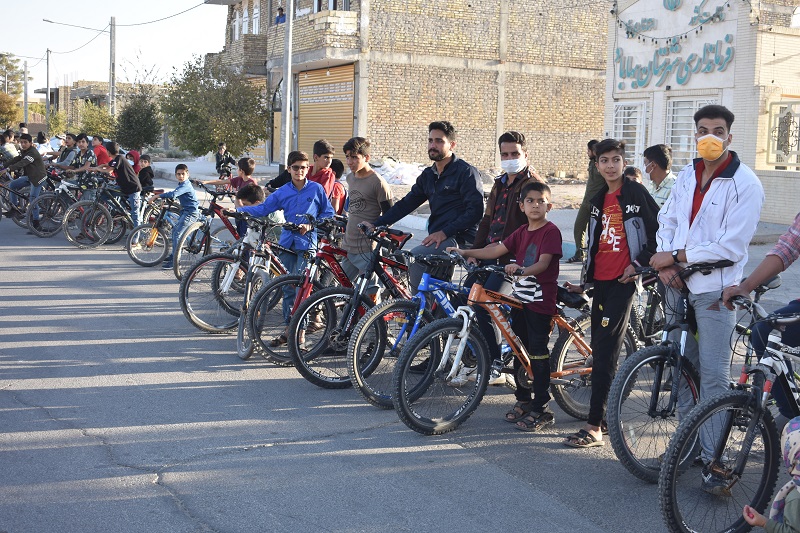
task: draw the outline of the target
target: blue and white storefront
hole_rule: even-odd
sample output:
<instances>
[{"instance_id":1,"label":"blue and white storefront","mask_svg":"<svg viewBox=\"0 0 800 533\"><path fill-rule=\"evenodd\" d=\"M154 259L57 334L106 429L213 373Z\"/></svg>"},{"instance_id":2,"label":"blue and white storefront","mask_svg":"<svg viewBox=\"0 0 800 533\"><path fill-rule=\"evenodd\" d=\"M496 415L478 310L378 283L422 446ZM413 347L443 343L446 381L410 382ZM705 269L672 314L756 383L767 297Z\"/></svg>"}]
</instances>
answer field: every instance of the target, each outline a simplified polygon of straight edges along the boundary
<instances>
[{"instance_id":1,"label":"blue and white storefront","mask_svg":"<svg viewBox=\"0 0 800 533\"><path fill-rule=\"evenodd\" d=\"M605 122L605 135L626 140L630 163L642 167L642 151L648 146L664 142L672 147L676 172L695 157L693 113L700 107L712 103L725 105L735 113L732 149L758 174L764 184L768 199L761 220L789 224L800 208L800 29L792 26L800 24L799 0L775 0L778 4L752 4L744 0L627 0L615 5L610 14Z\"/></svg>"}]
</instances>

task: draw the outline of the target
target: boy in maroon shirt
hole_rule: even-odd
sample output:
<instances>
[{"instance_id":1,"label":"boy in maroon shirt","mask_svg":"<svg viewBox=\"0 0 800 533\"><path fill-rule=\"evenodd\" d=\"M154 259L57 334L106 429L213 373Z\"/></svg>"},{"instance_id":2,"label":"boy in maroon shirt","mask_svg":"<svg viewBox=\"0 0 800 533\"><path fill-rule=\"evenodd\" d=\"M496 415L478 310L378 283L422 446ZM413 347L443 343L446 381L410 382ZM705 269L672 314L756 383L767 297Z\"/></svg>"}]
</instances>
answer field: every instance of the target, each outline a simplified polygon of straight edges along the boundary
<instances>
[{"instance_id":1,"label":"boy in maroon shirt","mask_svg":"<svg viewBox=\"0 0 800 533\"><path fill-rule=\"evenodd\" d=\"M557 283L559 272L559 260L562 254L562 240L560 230L551 222L547 220L547 214L552 207L550 188L545 183L531 182L523 187L520 193L519 206L529 221L495 246L472 250L448 249L464 256L479 259L495 259L509 253L514 255L516 262L505 266L506 274L528 277L526 291L524 310L514 310L512 317L512 329L525 344L530 356L534 377L533 390L518 385L515 394L517 402L505 416L505 420L516 424L516 428L523 431L535 432L555 423L553 413L548 407L550 378L549 350L547 344L549 339L552 316L556 313ZM514 361L515 375L521 364L515 357Z\"/></svg>"}]
</instances>

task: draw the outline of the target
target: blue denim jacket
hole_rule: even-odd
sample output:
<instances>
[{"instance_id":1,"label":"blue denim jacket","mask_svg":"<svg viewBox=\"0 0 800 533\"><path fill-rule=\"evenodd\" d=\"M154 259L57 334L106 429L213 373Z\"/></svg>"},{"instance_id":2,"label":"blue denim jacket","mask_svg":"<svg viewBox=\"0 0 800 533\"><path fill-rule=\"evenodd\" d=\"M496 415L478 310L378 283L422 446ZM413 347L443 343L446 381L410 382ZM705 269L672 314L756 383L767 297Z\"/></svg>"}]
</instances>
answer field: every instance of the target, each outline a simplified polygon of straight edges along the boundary
<instances>
[{"instance_id":1,"label":"blue denim jacket","mask_svg":"<svg viewBox=\"0 0 800 533\"><path fill-rule=\"evenodd\" d=\"M335 213L327 197L323 188L320 184L306 180L304 187L298 190L292 181L282 186L259 205L238 207L237 210L258 217L263 217L282 209L284 213L285 221L297 224L303 224L309 222L302 214L312 214L316 219L333 217ZM307 250L316 244L316 232L312 231L303 235L283 229L279 243L283 246L295 250Z\"/></svg>"},{"instance_id":2,"label":"blue denim jacket","mask_svg":"<svg viewBox=\"0 0 800 533\"><path fill-rule=\"evenodd\" d=\"M173 191L164 192L159 196L162 198L177 198L181 206L181 212L192 213L197 211L199 204L196 193L189 180L187 179L179 184Z\"/></svg>"}]
</instances>

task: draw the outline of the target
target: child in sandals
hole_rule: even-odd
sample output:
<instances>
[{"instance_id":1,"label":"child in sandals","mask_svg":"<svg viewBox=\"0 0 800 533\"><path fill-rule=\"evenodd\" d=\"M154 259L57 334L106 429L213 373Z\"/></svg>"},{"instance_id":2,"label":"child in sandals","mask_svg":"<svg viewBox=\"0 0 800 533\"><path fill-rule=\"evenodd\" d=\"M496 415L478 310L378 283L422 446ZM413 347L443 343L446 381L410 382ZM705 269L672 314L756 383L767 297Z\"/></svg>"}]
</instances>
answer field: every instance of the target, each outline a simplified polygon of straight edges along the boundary
<instances>
[{"instance_id":1,"label":"child in sandals","mask_svg":"<svg viewBox=\"0 0 800 533\"><path fill-rule=\"evenodd\" d=\"M515 309L512 313L512 328L526 347L530 357L534 378L533 389L518 385L515 394L517 402L505 415L504 419L521 431L537 432L555 423L553 413L548 407L550 379L550 371L548 343L552 318L556 312L557 282L559 271L559 259L562 254L562 240L560 230L545 217L552 207L550 189L545 183L534 182L524 185L520 193L519 207L526 215L528 222L495 246L472 250L448 249L464 256L479 259L495 259L512 252L517 262L506 265L505 270L508 275L527 277L524 284L515 284L514 297L525 302L523 309ZM521 365L515 357L514 362L515 372ZM509 200L509 209L514 208Z\"/></svg>"}]
</instances>

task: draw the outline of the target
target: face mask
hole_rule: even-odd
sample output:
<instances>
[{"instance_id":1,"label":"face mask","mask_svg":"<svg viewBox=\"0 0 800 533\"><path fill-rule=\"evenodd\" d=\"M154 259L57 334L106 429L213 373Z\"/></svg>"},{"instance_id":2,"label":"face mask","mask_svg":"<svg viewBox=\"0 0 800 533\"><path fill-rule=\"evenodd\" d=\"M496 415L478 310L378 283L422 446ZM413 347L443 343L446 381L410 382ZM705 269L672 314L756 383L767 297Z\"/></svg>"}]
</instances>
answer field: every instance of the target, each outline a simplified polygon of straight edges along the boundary
<instances>
[{"instance_id":1,"label":"face mask","mask_svg":"<svg viewBox=\"0 0 800 533\"><path fill-rule=\"evenodd\" d=\"M712 134L707 134L697 139L697 147L698 153L704 160L711 161L715 161L721 157L725 150L724 145L724 141Z\"/></svg>"},{"instance_id":2,"label":"face mask","mask_svg":"<svg viewBox=\"0 0 800 533\"><path fill-rule=\"evenodd\" d=\"M515 174L521 171L527 166L527 161L523 158L518 159L508 160L501 160L501 167L503 171L509 174Z\"/></svg>"},{"instance_id":3,"label":"face mask","mask_svg":"<svg viewBox=\"0 0 800 533\"><path fill-rule=\"evenodd\" d=\"M651 179L650 174L647 170L647 169L650 165L649 164L647 165L643 166L641 170L643 174L644 178L648 179L649 180Z\"/></svg>"}]
</instances>

